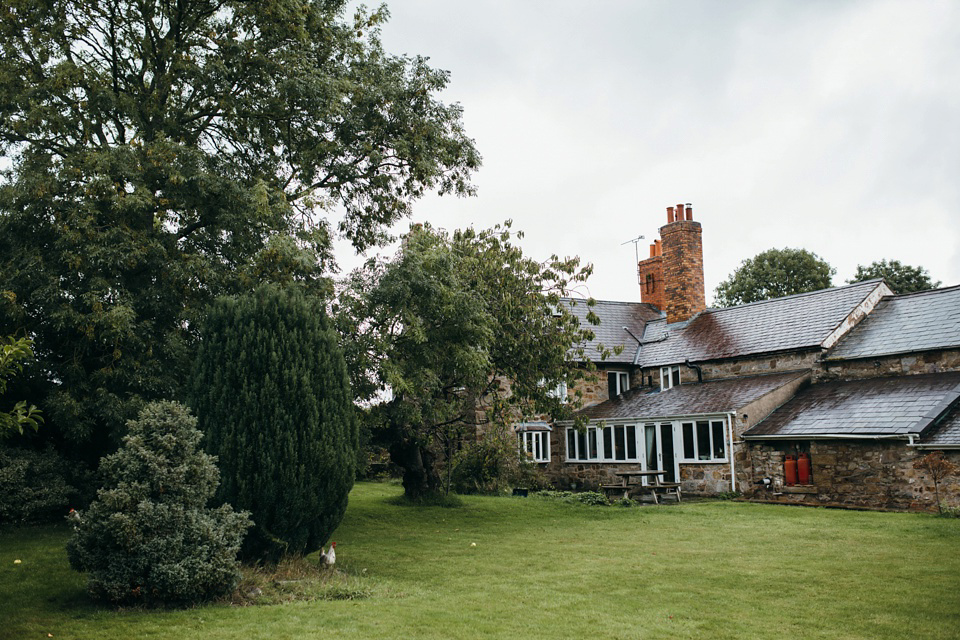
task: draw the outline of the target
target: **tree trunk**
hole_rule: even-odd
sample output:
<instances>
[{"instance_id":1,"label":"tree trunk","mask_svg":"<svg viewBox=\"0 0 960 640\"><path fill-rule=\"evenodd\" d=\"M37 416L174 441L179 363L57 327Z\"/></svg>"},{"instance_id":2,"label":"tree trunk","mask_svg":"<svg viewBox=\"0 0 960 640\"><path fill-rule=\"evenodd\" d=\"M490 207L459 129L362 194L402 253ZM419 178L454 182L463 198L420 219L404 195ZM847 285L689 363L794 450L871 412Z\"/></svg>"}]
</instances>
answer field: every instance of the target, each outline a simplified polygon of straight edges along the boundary
<instances>
[{"instance_id":1,"label":"tree trunk","mask_svg":"<svg viewBox=\"0 0 960 640\"><path fill-rule=\"evenodd\" d=\"M438 494L442 482L434 467L434 456L426 449L420 446L415 440L404 439L391 445L389 449L392 461L403 470L402 484L407 498L413 500L417 500L429 495Z\"/></svg>"}]
</instances>

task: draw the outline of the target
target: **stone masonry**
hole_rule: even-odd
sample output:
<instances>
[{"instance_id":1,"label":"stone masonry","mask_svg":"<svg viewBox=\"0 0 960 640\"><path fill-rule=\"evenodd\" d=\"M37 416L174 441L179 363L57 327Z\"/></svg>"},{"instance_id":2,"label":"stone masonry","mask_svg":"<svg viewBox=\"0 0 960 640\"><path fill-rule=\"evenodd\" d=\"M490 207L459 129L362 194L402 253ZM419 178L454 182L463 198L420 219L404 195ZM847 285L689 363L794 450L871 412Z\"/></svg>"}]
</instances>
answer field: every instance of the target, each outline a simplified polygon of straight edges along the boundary
<instances>
[{"instance_id":1,"label":"stone masonry","mask_svg":"<svg viewBox=\"0 0 960 640\"><path fill-rule=\"evenodd\" d=\"M692 207L687 205L684 218L684 205L678 205L672 222L670 221L672 208L668 208L668 224L660 228L664 264L669 266L663 272L664 290L664 309L668 323L682 322L692 317L706 308L703 268L702 231L700 223L692 220Z\"/></svg>"},{"instance_id":2,"label":"stone masonry","mask_svg":"<svg viewBox=\"0 0 960 640\"><path fill-rule=\"evenodd\" d=\"M876 507L903 510L934 510L936 506L934 486L926 471L913 469L914 461L929 452L906 446L905 442L862 442L835 440L754 444L747 449L748 463L742 469L741 489L748 498L820 506ZM785 486L784 459L786 455L808 452L811 462L811 480L809 485ZM960 507L960 485L955 478L948 478L940 488L942 501L945 506ZM960 464L960 451L947 451L945 456ZM772 484L768 486L761 484L763 478L772 478Z\"/></svg>"}]
</instances>

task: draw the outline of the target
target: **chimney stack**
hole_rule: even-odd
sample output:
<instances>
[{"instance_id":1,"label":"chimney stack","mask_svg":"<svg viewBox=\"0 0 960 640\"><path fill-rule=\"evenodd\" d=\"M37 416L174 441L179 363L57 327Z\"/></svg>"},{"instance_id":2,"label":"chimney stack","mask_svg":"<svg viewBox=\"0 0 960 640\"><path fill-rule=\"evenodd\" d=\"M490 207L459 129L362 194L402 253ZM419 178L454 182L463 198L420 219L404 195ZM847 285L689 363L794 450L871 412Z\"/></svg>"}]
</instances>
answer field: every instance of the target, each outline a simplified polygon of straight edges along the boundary
<instances>
[{"instance_id":1,"label":"chimney stack","mask_svg":"<svg viewBox=\"0 0 960 640\"><path fill-rule=\"evenodd\" d=\"M681 204L667 208L667 224L659 229L661 237L651 245L651 257L638 263L638 273L641 289L641 301L652 305L666 312L668 323L681 322L689 319L706 308L703 272L702 241L702 229L700 223L693 220L693 209L691 203Z\"/></svg>"}]
</instances>

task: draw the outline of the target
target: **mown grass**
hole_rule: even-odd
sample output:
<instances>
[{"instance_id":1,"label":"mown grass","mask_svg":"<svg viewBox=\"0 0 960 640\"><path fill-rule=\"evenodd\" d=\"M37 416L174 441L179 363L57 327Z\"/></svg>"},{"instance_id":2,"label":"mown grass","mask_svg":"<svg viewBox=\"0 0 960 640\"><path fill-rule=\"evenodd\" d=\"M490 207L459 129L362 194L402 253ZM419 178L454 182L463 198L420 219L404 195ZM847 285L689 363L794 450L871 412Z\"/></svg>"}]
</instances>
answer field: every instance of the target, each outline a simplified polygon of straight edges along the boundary
<instances>
[{"instance_id":1,"label":"mown grass","mask_svg":"<svg viewBox=\"0 0 960 640\"><path fill-rule=\"evenodd\" d=\"M23 529L0 533L0 637L24 638L178 638L656 638L960 638L960 520L927 515L855 512L724 502L622 508L576 505L539 499L466 497L462 508L400 506L390 503L401 490L390 484L361 484L353 491L347 517L336 535L339 571L349 599L317 598L267 606L214 605L173 611L114 610L93 605L84 596L83 577L70 571L62 548L69 531L64 527Z\"/></svg>"}]
</instances>

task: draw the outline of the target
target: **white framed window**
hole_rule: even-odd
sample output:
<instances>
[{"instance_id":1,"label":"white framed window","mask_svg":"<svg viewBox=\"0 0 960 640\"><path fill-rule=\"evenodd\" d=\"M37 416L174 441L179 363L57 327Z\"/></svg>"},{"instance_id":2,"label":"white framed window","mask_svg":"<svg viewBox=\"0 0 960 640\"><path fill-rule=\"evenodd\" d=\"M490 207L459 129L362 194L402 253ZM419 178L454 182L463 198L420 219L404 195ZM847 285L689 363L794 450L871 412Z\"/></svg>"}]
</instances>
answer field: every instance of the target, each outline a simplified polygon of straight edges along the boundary
<instances>
[{"instance_id":1,"label":"white framed window","mask_svg":"<svg viewBox=\"0 0 960 640\"><path fill-rule=\"evenodd\" d=\"M567 398L567 385L565 381L559 383L556 387L548 391L547 395L550 397L559 399L563 402L566 402Z\"/></svg>"},{"instance_id":2,"label":"white framed window","mask_svg":"<svg viewBox=\"0 0 960 640\"><path fill-rule=\"evenodd\" d=\"M627 372L623 371L607 371L608 383L608 397L613 398L619 395L629 389L629 376Z\"/></svg>"},{"instance_id":3,"label":"white framed window","mask_svg":"<svg viewBox=\"0 0 960 640\"><path fill-rule=\"evenodd\" d=\"M547 391L546 396L559 399L565 403L567 400L567 386L566 381L562 381L554 387ZM539 388L547 385L547 381L545 378L541 378L538 383Z\"/></svg>"},{"instance_id":4,"label":"white framed window","mask_svg":"<svg viewBox=\"0 0 960 640\"><path fill-rule=\"evenodd\" d=\"M680 385L680 365L674 365L672 366L661 367L660 372L660 383L661 391L673 388L675 386Z\"/></svg>"},{"instance_id":5,"label":"white framed window","mask_svg":"<svg viewBox=\"0 0 960 640\"><path fill-rule=\"evenodd\" d=\"M681 462L724 462L728 461L725 432L726 421L722 420L699 420L695 421L681 421L682 454Z\"/></svg>"},{"instance_id":6,"label":"white framed window","mask_svg":"<svg viewBox=\"0 0 960 640\"><path fill-rule=\"evenodd\" d=\"M519 443L521 451L526 454L528 460L532 462L550 462L550 431L520 431L518 434Z\"/></svg>"},{"instance_id":7,"label":"white framed window","mask_svg":"<svg viewBox=\"0 0 960 640\"><path fill-rule=\"evenodd\" d=\"M622 462L641 462L642 451L639 439L639 428L634 424L621 425L589 426L582 432L572 427L568 427L566 431L566 460L573 461Z\"/></svg>"}]
</instances>

